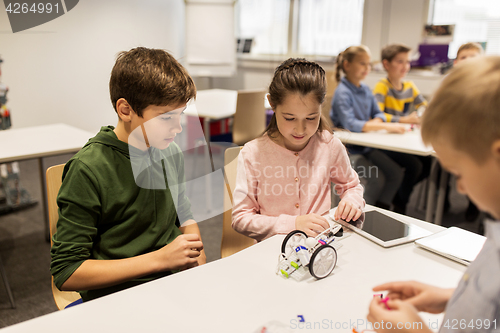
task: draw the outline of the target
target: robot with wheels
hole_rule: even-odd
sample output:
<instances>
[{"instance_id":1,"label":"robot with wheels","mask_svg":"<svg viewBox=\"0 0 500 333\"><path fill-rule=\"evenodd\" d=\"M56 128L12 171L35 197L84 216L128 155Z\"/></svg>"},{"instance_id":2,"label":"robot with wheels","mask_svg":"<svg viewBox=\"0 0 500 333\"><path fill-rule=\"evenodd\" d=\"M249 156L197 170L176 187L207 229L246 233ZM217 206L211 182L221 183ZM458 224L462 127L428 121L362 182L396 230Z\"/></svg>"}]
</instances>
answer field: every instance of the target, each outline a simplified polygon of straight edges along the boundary
<instances>
[{"instance_id":1,"label":"robot with wheels","mask_svg":"<svg viewBox=\"0 0 500 333\"><path fill-rule=\"evenodd\" d=\"M341 224L334 223L331 227L327 229L314 238L310 237L308 238L305 232L299 230L295 230L289 233L285 238L282 244L281 252L279 262L277 269L277 274L285 278L292 277L300 281L307 273L306 267L312 276L318 279L322 279L328 276L332 272L336 265L337 259L337 253L334 247L329 244L334 240L335 236L342 228Z\"/></svg>"}]
</instances>

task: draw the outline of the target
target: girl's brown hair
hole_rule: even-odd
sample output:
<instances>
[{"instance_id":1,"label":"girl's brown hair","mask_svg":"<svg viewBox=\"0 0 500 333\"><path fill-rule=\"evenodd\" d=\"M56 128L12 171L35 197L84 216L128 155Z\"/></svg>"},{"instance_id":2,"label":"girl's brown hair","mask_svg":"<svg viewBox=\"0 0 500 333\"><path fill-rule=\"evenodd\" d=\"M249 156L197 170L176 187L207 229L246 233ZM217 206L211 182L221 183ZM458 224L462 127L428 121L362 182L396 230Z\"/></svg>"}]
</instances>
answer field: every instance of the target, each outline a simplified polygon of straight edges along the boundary
<instances>
[{"instance_id":1,"label":"girl's brown hair","mask_svg":"<svg viewBox=\"0 0 500 333\"><path fill-rule=\"evenodd\" d=\"M317 102L321 105L324 101L326 93L326 79L324 69L316 63L302 58L290 58L282 63L275 71L272 81L269 87L269 101L274 111L277 106L282 104L286 97L290 94L298 93L303 96L313 93ZM274 113L270 122L265 131L269 137L273 137L278 130L276 118L276 114ZM322 118L323 116L320 112L320 119L318 132L326 130L332 133L332 130L327 120Z\"/></svg>"},{"instance_id":2,"label":"girl's brown hair","mask_svg":"<svg viewBox=\"0 0 500 333\"><path fill-rule=\"evenodd\" d=\"M339 82L341 78L341 74L340 72L341 70L345 73L343 66L344 61L352 62L357 55L363 53L370 54L369 50L366 46L362 45L358 45L360 46L353 46L349 47L338 55L336 61L336 66L335 77L337 81L338 82Z\"/></svg>"}]
</instances>

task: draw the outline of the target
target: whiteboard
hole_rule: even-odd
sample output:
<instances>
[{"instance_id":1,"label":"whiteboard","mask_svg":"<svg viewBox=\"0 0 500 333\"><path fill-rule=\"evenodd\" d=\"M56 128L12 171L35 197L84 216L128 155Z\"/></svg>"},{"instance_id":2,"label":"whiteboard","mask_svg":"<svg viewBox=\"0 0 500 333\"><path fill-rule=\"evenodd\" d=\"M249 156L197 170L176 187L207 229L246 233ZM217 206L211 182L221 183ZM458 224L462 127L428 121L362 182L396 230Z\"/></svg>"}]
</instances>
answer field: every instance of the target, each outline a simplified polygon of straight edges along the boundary
<instances>
[{"instance_id":1,"label":"whiteboard","mask_svg":"<svg viewBox=\"0 0 500 333\"><path fill-rule=\"evenodd\" d=\"M234 32L234 0L186 0L186 66L189 72L193 76L213 76L217 77L232 76L236 70L236 40Z\"/></svg>"}]
</instances>

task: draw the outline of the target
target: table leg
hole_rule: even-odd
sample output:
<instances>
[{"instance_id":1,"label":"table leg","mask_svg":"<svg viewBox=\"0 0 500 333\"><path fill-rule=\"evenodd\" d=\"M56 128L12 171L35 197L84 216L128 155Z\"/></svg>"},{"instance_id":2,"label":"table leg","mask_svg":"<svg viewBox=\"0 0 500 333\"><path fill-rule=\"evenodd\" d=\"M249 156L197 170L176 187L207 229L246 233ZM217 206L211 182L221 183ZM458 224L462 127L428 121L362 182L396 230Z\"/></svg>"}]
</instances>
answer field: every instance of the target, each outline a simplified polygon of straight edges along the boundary
<instances>
[{"instance_id":1,"label":"table leg","mask_svg":"<svg viewBox=\"0 0 500 333\"><path fill-rule=\"evenodd\" d=\"M448 186L449 173L443 168L441 168L441 175L438 196L435 219L434 223L437 225L441 225L442 224L442 220L444 207L444 201L445 203L447 184Z\"/></svg>"},{"instance_id":2,"label":"table leg","mask_svg":"<svg viewBox=\"0 0 500 333\"><path fill-rule=\"evenodd\" d=\"M5 289L6 287L7 292L11 305L11 306L14 310L16 307L14 299L12 293L7 277L3 264L1 257L0 258L0 274L2 277L4 283Z\"/></svg>"},{"instance_id":3,"label":"table leg","mask_svg":"<svg viewBox=\"0 0 500 333\"><path fill-rule=\"evenodd\" d=\"M42 196L42 206L43 216L45 227L45 231L46 241L50 242L50 229L48 213L48 207L47 196L46 185L45 174L43 166L43 160L40 156L40 158L38 158L39 170L39 174L41 186Z\"/></svg>"},{"instance_id":4,"label":"table leg","mask_svg":"<svg viewBox=\"0 0 500 333\"><path fill-rule=\"evenodd\" d=\"M425 221L429 222L433 222L433 215L435 206L438 171L439 167L437 159L433 157L430 176L429 177L429 182L427 200Z\"/></svg>"},{"instance_id":5,"label":"table leg","mask_svg":"<svg viewBox=\"0 0 500 333\"><path fill-rule=\"evenodd\" d=\"M210 127L211 119L208 117L204 117L204 131L206 143L205 147L205 151L209 158L210 166L207 165L207 169L210 168L210 173L205 177L206 195L206 207L208 212L211 212L212 208L212 202L210 194L212 186L211 177L211 173L215 171L212 156L210 144Z\"/></svg>"}]
</instances>

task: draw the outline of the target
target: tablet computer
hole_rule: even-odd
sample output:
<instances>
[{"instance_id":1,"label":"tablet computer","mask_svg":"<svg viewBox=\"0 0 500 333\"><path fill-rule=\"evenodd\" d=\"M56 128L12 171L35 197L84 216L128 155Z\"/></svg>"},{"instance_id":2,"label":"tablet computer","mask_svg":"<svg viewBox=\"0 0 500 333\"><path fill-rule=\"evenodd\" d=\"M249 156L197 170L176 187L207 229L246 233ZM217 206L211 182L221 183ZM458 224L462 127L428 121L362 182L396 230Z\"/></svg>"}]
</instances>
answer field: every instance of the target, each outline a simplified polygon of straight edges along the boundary
<instances>
[{"instance_id":1,"label":"tablet computer","mask_svg":"<svg viewBox=\"0 0 500 333\"><path fill-rule=\"evenodd\" d=\"M436 253L456 261L465 265L469 265L477 256L481 250L486 240L486 237L479 235L457 227L451 227L431 236L420 239L415 242L416 245L425 249Z\"/></svg>"},{"instance_id":2,"label":"tablet computer","mask_svg":"<svg viewBox=\"0 0 500 333\"><path fill-rule=\"evenodd\" d=\"M357 233L365 237L383 247L390 247L415 241L417 239L433 234L433 233L415 225L407 223L401 220L389 216L383 213L374 210L366 212L361 218L355 221L347 222L343 220L339 220L338 222Z\"/></svg>"}]
</instances>

